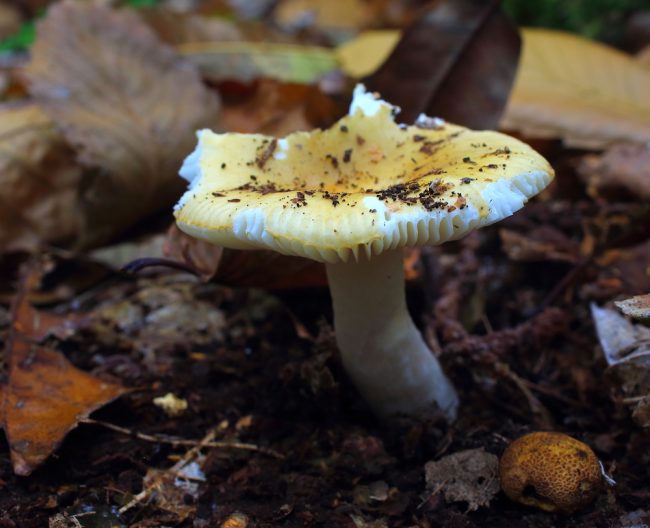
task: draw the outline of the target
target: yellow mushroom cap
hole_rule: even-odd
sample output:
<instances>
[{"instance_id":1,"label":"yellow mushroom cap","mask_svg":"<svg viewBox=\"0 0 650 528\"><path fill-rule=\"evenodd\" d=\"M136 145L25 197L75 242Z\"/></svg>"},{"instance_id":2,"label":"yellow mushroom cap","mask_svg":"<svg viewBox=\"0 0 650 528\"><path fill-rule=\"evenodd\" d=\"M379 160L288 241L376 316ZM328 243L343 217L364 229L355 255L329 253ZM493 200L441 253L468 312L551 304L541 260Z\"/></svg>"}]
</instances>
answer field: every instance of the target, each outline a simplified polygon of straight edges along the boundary
<instances>
[{"instance_id":1,"label":"yellow mushroom cap","mask_svg":"<svg viewBox=\"0 0 650 528\"><path fill-rule=\"evenodd\" d=\"M534 432L523 436L511 443L501 457L499 470L502 489L511 500L547 511L559 511L569 513L587 505L595 499L602 487L603 475L601 466L596 456L589 446L565 434L552 432Z\"/></svg>"},{"instance_id":2,"label":"yellow mushroom cap","mask_svg":"<svg viewBox=\"0 0 650 528\"><path fill-rule=\"evenodd\" d=\"M423 116L412 126L398 125L393 119L398 110L357 85L349 114L328 129L294 133L282 139L257 134L215 133L209 130L199 130L197 148L185 161L180 173L191 184L175 208L178 227L192 236L226 247L241 249L272 249L282 253L332 263L357 259L361 251L368 256L404 246L433 245L460 238L475 229L498 221L520 209L528 199L546 187L553 177L553 171L547 161L527 145L511 137L491 131L475 131Z\"/></svg>"}]
</instances>

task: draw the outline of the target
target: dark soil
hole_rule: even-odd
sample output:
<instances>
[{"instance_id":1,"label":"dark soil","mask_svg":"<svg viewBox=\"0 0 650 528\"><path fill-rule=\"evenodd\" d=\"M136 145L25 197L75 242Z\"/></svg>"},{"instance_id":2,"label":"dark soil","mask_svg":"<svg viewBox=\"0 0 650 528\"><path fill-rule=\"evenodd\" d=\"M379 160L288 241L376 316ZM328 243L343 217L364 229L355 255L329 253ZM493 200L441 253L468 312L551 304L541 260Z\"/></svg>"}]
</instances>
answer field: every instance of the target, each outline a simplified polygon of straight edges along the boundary
<instances>
[{"instance_id":1,"label":"dark soil","mask_svg":"<svg viewBox=\"0 0 650 528\"><path fill-rule=\"evenodd\" d=\"M650 512L650 438L631 419L629 409L622 404L617 385L608 378L588 308L589 301L613 297L600 286L616 266L600 267L594 260L515 262L499 244L498 229L506 228L528 236L541 226L552 226L569 245L581 243L585 228L607 220L608 214L648 217L647 207L624 204L604 206L578 200L574 202L536 202L510 220L440 249L423 251L419 279L409 283L409 302L413 315L442 354L442 361L463 397L459 420L449 427L432 411L430 422L382 425L374 418L348 382L339 361L330 326L331 315L327 290L264 292L201 284L186 275L164 273L103 282L85 294L81 308L93 315L90 323L68 340L53 343L79 367L131 387L133 391L92 416L148 436L167 435L199 440L216 425L216 440L250 443L283 455L232 448L203 449L199 460L205 477L196 488L164 500L156 494L120 515L117 510L141 491L147 470L169 468L190 449L146 440L95 425L82 425L68 436L58 453L28 478L14 476L5 442L0 448L0 527L76 526L313 527L587 527L646 526ZM618 484L604 490L594 504L573 515L550 514L517 505L499 493L487 508L468 513L466 503L446 503L442 494L426 491L423 464L461 450L480 447L499 456L512 438L540 428L562 431L590 444ZM599 245L631 252L648 233L623 227L595 237ZM170 392L188 401L188 411L174 419L152 404L152 399ZM621 275L614 295L637 294L644 284L628 285ZM161 317L162 307L172 311Z\"/></svg>"}]
</instances>

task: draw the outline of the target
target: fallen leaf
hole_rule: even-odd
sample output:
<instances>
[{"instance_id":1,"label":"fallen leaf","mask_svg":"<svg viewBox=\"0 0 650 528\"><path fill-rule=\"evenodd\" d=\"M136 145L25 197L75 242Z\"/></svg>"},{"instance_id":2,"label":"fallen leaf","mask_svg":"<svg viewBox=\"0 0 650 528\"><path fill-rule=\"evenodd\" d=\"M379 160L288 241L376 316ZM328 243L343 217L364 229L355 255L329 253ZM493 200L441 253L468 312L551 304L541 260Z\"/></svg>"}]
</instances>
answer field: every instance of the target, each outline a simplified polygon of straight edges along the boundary
<instances>
[{"instance_id":1,"label":"fallen leaf","mask_svg":"<svg viewBox=\"0 0 650 528\"><path fill-rule=\"evenodd\" d=\"M642 49L636 56L636 60L643 66L649 69L650 69L650 45L648 45Z\"/></svg>"},{"instance_id":2,"label":"fallen leaf","mask_svg":"<svg viewBox=\"0 0 650 528\"><path fill-rule=\"evenodd\" d=\"M222 130L245 133L262 133L279 137L301 130L310 130L317 126L328 126L342 114L341 109L315 86L293 83L281 83L275 80L265 79L257 83L251 95L240 100L229 102L222 110L220 122Z\"/></svg>"},{"instance_id":3,"label":"fallen leaf","mask_svg":"<svg viewBox=\"0 0 650 528\"><path fill-rule=\"evenodd\" d=\"M499 230L503 250L511 260L524 262L557 261L575 263L579 256L579 245L568 239L559 231L549 226L543 226L528 232L525 236L508 228Z\"/></svg>"},{"instance_id":4,"label":"fallen leaf","mask_svg":"<svg viewBox=\"0 0 650 528\"><path fill-rule=\"evenodd\" d=\"M624 314L637 319L650 319L650 294L637 296L621 301L616 301L615 304Z\"/></svg>"},{"instance_id":5,"label":"fallen leaf","mask_svg":"<svg viewBox=\"0 0 650 528\"><path fill-rule=\"evenodd\" d=\"M448 455L437 461L428 462L425 466L425 475L427 491L435 494L442 492L447 503L454 502L467 502L469 511L474 511L483 506L488 506L493 497L499 492L498 465L498 457L480 448L458 452Z\"/></svg>"},{"instance_id":6,"label":"fallen leaf","mask_svg":"<svg viewBox=\"0 0 650 528\"><path fill-rule=\"evenodd\" d=\"M83 174L75 162L72 153L48 116L33 103L0 104L0 250L4 252L14 250L33 250L43 243L62 243L73 239L79 231L81 219L78 209L78 190Z\"/></svg>"},{"instance_id":7,"label":"fallen leaf","mask_svg":"<svg viewBox=\"0 0 650 528\"><path fill-rule=\"evenodd\" d=\"M650 329L630 322L617 312L606 308L600 308L592 303L591 310L599 341L608 364L607 375L613 385L617 387L624 397L623 401L631 406L632 417L637 424L645 428L650 427Z\"/></svg>"},{"instance_id":8,"label":"fallen leaf","mask_svg":"<svg viewBox=\"0 0 650 528\"><path fill-rule=\"evenodd\" d=\"M335 52L342 70L348 75L356 79L362 78L370 75L377 70L395 48L401 37L401 33L396 30L368 30L362 32L354 38L347 41L336 48Z\"/></svg>"},{"instance_id":9,"label":"fallen leaf","mask_svg":"<svg viewBox=\"0 0 650 528\"><path fill-rule=\"evenodd\" d=\"M15 474L27 476L58 447L68 433L93 411L127 392L123 387L98 379L76 368L59 352L34 344L32 334L38 329L34 314L23 294L38 280L35 272L25 279L23 291L19 293L14 309L14 322L12 334L5 352L9 366L8 379L5 385L0 386L0 420L9 444L12 464Z\"/></svg>"},{"instance_id":10,"label":"fallen leaf","mask_svg":"<svg viewBox=\"0 0 650 528\"><path fill-rule=\"evenodd\" d=\"M78 149L80 163L97 170L87 175L86 191L79 203L86 225L80 245L88 245L107 240L149 214L170 206L178 196L183 186L176 170L195 141L194 132L197 128L214 125L219 105L215 94L204 87L194 66L178 57L172 49L160 41L132 10L116 11L100 5L64 1L53 6L44 21L40 23L28 71L31 92L60 129L68 141Z\"/></svg>"},{"instance_id":11,"label":"fallen leaf","mask_svg":"<svg viewBox=\"0 0 650 528\"><path fill-rule=\"evenodd\" d=\"M361 28L366 27L373 19L374 12L370 3L363 0L283 0L273 12L273 20L282 27L297 31L312 27L326 31L336 38L356 31Z\"/></svg>"},{"instance_id":12,"label":"fallen leaf","mask_svg":"<svg viewBox=\"0 0 650 528\"><path fill-rule=\"evenodd\" d=\"M642 427L647 429L650 428L650 395L646 395L646 396L640 399L635 405L632 412L632 417L637 424Z\"/></svg>"},{"instance_id":13,"label":"fallen leaf","mask_svg":"<svg viewBox=\"0 0 650 528\"><path fill-rule=\"evenodd\" d=\"M439 117L473 128L495 128L505 106L516 71L520 42L517 30L499 8L499 2L485 2L477 0L439 1L418 16L413 24L406 28L401 39L381 68L364 80L369 89L380 92L383 98L403 108L399 118L409 124L421 113Z\"/></svg>"},{"instance_id":14,"label":"fallen leaf","mask_svg":"<svg viewBox=\"0 0 650 528\"><path fill-rule=\"evenodd\" d=\"M600 308L595 304L591 304L591 311L600 344L607 362L610 366L627 361L643 349L647 349L645 353L650 357L650 329L640 325L633 324L617 312L608 308Z\"/></svg>"},{"instance_id":15,"label":"fallen leaf","mask_svg":"<svg viewBox=\"0 0 650 528\"><path fill-rule=\"evenodd\" d=\"M579 173L586 182L589 194L595 197L599 196L610 197L617 192L641 201L650 201L650 146L646 144L636 144L624 143L611 146L602 154L595 154L583 156L577 167ZM650 105L649 108L649 119L648 126L650 126Z\"/></svg>"},{"instance_id":16,"label":"fallen leaf","mask_svg":"<svg viewBox=\"0 0 650 528\"><path fill-rule=\"evenodd\" d=\"M286 82L309 84L317 82L323 76L338 66L337 58L329 49L317 46L311 46L277 43L251 42L210 42L208 43L190 43L181 45L177 48L183 56L196 65L206 79L215 82L227 80L235 80L241 82L250 82L259 78L268 78Z\"/></svg>"},{"instance_id":17,"label":"fallen leaf","mask_svg":"<svg viewBox=\"0 0 650 528\"><path fill-rule=\"evenodd\" d=\"M172 45L176 45L186 43L234 41L244 40L242 33L233 22L222 18L207 17L191 13L183 13L160 6L150 9L140 10L140 16L154 31L162 41Z\"/></svg>"},{"instance_id":18,"label":"fallen leaf","mask_svg":"<svg viewBox=\"0 0 650 528\"><path fill-rule=\"evenodd\" d=\"M285 256L273 251L254 250L244 251L227 249L200 241L185 234L174 225L169 230L165 251L167 256L184 263L197 270L204 280L210 280L232 287L259 287L271 289L303 288L325 286L327 282L323 265L312 260L298 257Z\"/></svg>"},{"instance_id":19,"label":"fallen leaf","mask_svg":"<svg viewBox=\"0 0 650 528\"><path fill-rule=\"evenodd\" d=\"M649 142L650 135L650 71L632 57L605 45L565 32L542 29L524 29L523 34L524 45L519 70L507 109L501 123L502 128L519 131L529 137L562 138L569 147L601 148L618 141Z\"/></svg>"},{"instance_id":20,"label":"fallen leaf","mask_svg":"<svg viewBox=\"0 0 650 528\"><path fill-rule=\"evenodd\" d=\"M22 21L22 17L18 8L8 3L2 3L0 6L0 41L16 33L19 29Z\"/></svg>"}]
</instances>

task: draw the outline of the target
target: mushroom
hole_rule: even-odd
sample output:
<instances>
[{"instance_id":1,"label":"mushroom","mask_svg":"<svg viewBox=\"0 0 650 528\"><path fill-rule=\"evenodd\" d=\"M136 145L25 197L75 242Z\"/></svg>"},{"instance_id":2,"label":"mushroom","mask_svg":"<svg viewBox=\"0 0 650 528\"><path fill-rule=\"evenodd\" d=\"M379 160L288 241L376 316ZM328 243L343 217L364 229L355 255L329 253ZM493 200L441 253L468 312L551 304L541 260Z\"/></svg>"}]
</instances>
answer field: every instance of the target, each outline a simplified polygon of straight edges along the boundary
<instances>
[{"instance_id":1,"label":"mushroom","mask_svg":"<svg viewBox=\"0 0 650 528\"><path fill-rule=\"evenodd\" d=\"M546 160L525 144L509 136L489 131L478 132L421 115L414 126L397 125L393 119L399 109L369 93L361 84L355 88L349 113L328 129L293 133L282 139L256 134L198 132L198 145L184 162L179 174L191 183L174 210L178 227L191 236L234 249L268 249L325 262L333 304L335 332L344 367L359 391L377 415L388 418L399 414L422 416L435 404L452 420L457 414L458 395L410 317L406 305L402 255L404 246L438 245L509 216L550 183L554 173Z\"/></svg>"},{"instance_id":2,"label":"mushroom","mask_svg":"<svg viewBox=\"0 0 650 528\"><path fill-rule=\"evenodd\" d=\"M504 492L510 499L525 505L537 507L545 511L571 513L591 503L602 489L603 481L614 482L605 474L600 462L589 446L565 434L553 432L535 432L524 435L511 443L501 457L499 469L501 486Z\"/></svg>"}]
</instances>

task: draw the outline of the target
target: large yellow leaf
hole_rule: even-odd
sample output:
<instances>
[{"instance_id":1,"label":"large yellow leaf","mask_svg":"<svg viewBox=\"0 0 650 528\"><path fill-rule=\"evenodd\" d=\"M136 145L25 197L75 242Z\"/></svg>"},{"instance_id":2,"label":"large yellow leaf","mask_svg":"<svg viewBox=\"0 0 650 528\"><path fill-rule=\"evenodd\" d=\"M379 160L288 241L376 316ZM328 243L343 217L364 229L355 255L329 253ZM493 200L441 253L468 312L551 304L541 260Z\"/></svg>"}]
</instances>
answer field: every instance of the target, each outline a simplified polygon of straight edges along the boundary
<instances>
[{"instance_id":1,"label":"large yellow leaf","mask_svg":"<svg viewBox=\"0 0 650 528\"><path fill-rule=\"evenodd\" d=\"M523 51L516 80L500 127L520 131L532 137L560 137L570 146L600 148L618 141L650 142L650 70L643 61L604 45L569 33L539 29L523 29ZM366 76L376 70L388 56L396 44L399 33L393 30L362 32L359 36L337 48L336 52L342 68L348 75L358 78Z\"/></svg>"},{"instance_id":2,"label":"large yellow leaf","mask_svg":"<svg viewBox=\"0 0 650 528\"><path fill-rule=\"evenodd\" d=\"M523 31L524 41L522 59L509 104L501 124L503 128L517 130L534 137L559 137L572 146L600 148L617 141L650 142L650 70L644 68L633 58L612 48L565 32L537 29L527 29Z\"/></svg>"},{"instance_id":3,"label":"large yellow leaf","mask_svg":"<svg viewBox=\"0 0 650 528\"><path fill-rule=\"evenodd\" d=\"M179 52L199 68L204 77L214 80L236 80L246 82L259 78L270 78L286 82L310 84L315 82L321 77L338 66L335 55L328 49L323 47L286 44L281 43L239 42L195 42L183 44L178 47Z\"/></svg>"},{"instance_id":4,"label":"large yellow leaf","mask_svg":"<svg viewBox=\"0 0 650 528\"><path fill-rule=\"evenodd\" d=\"M398 42L401 35L399 31L395 30L369 30L360 33L357 37L339 46L336 50L337 57L340 62L341 69L347 74L354 78L362 78L368 76L378 69L381 65L388 57Z\"/></svg>"}]
</instances>

